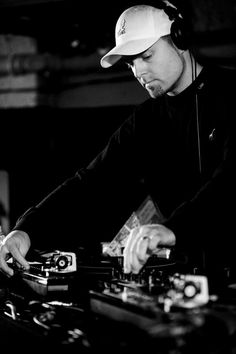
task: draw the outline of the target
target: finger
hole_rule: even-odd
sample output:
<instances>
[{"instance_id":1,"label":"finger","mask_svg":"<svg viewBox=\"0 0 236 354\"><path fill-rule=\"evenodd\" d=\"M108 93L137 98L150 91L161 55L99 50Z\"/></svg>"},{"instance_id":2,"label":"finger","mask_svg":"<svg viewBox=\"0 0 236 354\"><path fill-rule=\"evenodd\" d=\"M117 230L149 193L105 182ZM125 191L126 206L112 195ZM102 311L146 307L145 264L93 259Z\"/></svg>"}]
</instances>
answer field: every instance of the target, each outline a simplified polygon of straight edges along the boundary
<instances>
[{"instance_id":1,"label":"finger","mask_svg":"<svg viewBox=\"0 0 236 354\"><path fill-rule=\"evenodd\" d=\"M131 253L131 261L130 259L132 273L133 272L137 274L147 261L148 259L152 254L152 252L156 247L158 243L159 238L156 234L156 227L155 229L150 225L144 227L140 229L140 234L139 232L138 238L134 244Z\"/></svg>"},{"instance_id":2,"label":"finger","mask_svg":"<svg viewBox=\"0 0 236 354\"><path fill-rule=\"evenodd\" d=\"M148 256L147 255L147 251L149 243L149 238L147 237L142 237L138 240L136 250L137 258L141 264L144 264L147 260Z\"/></svg>"},{"instance_id":3,"label":"finger","mask_svg":"<svg viewBox=\"0 0 236 354\"><path fill-rule=\"evenodd\" d=\"M144 259L140 259L137 254L137 251L133 250L133 252L131 254L131 260L130 262L131 272L135 274L138 274L145 264L148 258L148 257L145 256ZM142 243L146 244L148 241L145 239ZM145 244L144 248L148 247Z\"/></svg>"},{"instance_id":4,"label":"finger","mask_svg":"<svg viewBox=\"0 0 236 354\"><path fill-rule=\"evenodd\" d=\"M130 248L132 236L130 235L127 241L127 243L124 250L123 255L123 267L124 273L130 273L131 269L130 264Z\"/></svg>"},{"instance_id":5,"label":"finger","mask_svg":"<svg viewBox=\"0 0 236 354\"><path fill-rule=\"evenodd\" d=\"M157 229L153 230L152 230L149 235L149 238L148 251L151 255L153 251L157 248L158 248L158 246L160 242L160 237L159 233Z\"/></svg>"},{"instance_id":6,"label":"finger","mask_svg":"<svg viewBox=\"0 0 236 354\"><path fill-rule=\"evenodd\" d=\"M14 272L12 268L9 267L6 261L9 257L8 256L8 252L7 252L5 247L3 246L1 247L0 258L0 268L1 272L5 273L8 276L13 276Z\"/></svg>"},{"instance_id":7,"label":"finger","mask_svg":"<svg viewBox=\"0 0 236 354\"><path fill-rule=\"evenodd\" d=\"M130 251L135 238L139 231L139 228L136 228L132 230L127 240L127 241L123 254L124 259L123 262L124 273L130 273L131 271L131 264L130 266L131 255Z\"/></svg>"},{"instance_id":8,"label":"finger","mask_svg":"<svg viewBox=\"0 0 236 354\"><path fill-rule=\"evenodd\" d=\"M148 245L148 229L143 227L141 227L138 234L136 234L136 238L134 239L130 249L130 262L131 270L132 272L137 274L143 266L145 263L146 258L145 256ZM144 255L144 257L140 259L140 253L141 251L141 257Z\"/></svg>"},{"instance_id":9,"label":"finger","mask_svg":"<svg viewBox=\"0 0 236 354\"><path fill-rule=\"evenodd\" d=\"M13 269L9 267L5 261L3 261L2 263L1 261L0 270L1 272L10 277L11 277L15 274L14 273Z\"/></svg>"},{"instance_id":10,"label":"finger","mask_svg":"<svg viewBox=\"0 0 236 354\"><path fill-rule=\"evenodd\" d=\"M13 247L10 251L12 256L16 262L17 262L24 268L28 270L30 267L29 263L28 263L22 255L17 247Z\"/></svg>"}]
</instances>

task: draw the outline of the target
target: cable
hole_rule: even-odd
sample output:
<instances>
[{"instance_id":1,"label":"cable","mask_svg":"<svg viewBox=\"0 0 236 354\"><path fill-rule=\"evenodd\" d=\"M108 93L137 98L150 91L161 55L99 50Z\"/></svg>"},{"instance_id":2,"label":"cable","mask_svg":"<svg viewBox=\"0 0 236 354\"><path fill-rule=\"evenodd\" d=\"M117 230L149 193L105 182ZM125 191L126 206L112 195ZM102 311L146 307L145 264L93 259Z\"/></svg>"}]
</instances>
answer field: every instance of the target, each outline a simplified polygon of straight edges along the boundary
<instances>
[{"instance_id":1,"label":"cable","mask_svg":"<svg viewBox=\"0 0 236 354\"><path fill-rule=\"evenodd\" d=\"M196 120L197 138L198 157L199 171L201 176L202 170L201 148L200 133L199 114L199 108L197 91L196 90L195 97L195 104ZM190 55L192 70L192 82L194 82L197 76L197 67L196 60L194 60L194 64L193 65L193 60L191 52L190 51Z\"/></svg>"}]
</instances>

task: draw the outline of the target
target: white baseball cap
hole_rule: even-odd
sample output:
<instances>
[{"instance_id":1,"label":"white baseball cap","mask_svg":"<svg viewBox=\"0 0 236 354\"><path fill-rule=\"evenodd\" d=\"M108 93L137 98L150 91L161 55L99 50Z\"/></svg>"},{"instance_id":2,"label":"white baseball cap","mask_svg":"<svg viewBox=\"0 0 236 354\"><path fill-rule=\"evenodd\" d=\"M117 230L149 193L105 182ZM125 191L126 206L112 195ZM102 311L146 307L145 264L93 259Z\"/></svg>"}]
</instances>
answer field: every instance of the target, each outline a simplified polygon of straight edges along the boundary
<instances>
[{"instance_id":1,"label":"white baseball cap","mask_svg":"<svg viewBox=\"0 0 236 354\"><path fill-rule=\"evenodd\" d=\"M151 46L159 39L163 36L170 34L172 21L168 16L163 9L158 9L149 5L137 5L129 8L121 14L116 24L115 31L116 46L105 55L101 59L100 63L102 67L107 68L113 65L124 56L136 55L146 50Z\"/></svg>"}]
</instances>

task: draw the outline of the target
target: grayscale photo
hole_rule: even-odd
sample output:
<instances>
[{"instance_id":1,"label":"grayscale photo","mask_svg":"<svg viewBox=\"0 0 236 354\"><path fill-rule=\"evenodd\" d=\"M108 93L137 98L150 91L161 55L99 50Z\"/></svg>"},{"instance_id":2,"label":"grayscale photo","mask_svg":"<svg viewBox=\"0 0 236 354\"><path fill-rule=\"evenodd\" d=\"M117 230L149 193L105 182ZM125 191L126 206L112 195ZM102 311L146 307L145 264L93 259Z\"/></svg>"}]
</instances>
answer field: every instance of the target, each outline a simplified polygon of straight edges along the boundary
<instances>
[{"instance_id":1,"label":"grayscale photo","mask_svg":"<svg viewBox=\"0 0 236 354\"><path fill-rule=\"evenodd\" d=\"M236 4L234 0L121 0L112 2L69 0L0 0L0 349L12 353L21 350L26 353L67 350L71 353L94 354L127 354L140 352L162 354L236 354L236 259L235 255L236 145L235 131L236 77Z\"/></svg>"}]
</instances>

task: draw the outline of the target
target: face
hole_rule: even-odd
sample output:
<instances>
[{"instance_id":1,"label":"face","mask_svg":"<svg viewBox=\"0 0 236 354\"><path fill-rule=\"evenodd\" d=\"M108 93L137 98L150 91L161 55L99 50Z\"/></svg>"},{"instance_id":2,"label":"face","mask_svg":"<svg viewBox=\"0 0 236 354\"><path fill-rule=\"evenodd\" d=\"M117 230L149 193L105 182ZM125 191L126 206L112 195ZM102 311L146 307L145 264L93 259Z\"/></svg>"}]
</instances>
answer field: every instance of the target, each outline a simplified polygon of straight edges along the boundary
<instances>
[{"instance_id":1,"label":"face","mask_svg":"<svg viewBox=\"0 0 236 354\"><path fill-rule=\"evenodd\" d=\"M177 49L167 37L161 38L145 51L135 56L124 57L124 59L141 85L148 91L149 95L153 98L159 97L165 93L168 93L173 95L179 93L183 84L185 63L182 53Z\"/></svg>"}]
</instances>

